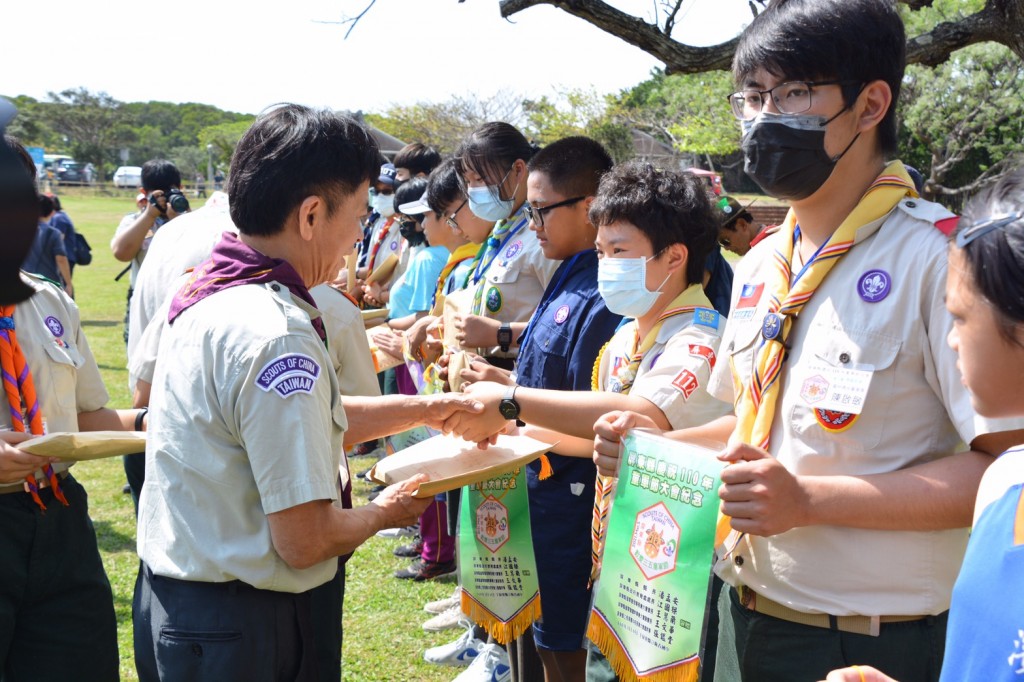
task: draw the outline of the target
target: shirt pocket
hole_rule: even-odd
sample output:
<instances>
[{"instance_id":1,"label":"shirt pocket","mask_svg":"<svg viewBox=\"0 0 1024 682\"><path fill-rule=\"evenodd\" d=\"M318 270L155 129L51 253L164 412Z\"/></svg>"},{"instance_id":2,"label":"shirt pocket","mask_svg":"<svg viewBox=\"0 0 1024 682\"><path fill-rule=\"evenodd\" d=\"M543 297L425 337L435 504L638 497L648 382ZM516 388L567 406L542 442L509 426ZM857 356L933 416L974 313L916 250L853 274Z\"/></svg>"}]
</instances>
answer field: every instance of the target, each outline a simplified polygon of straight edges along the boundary
<instances>
[{"instance_id":1,"label":"shirt pocket","mask_svg":"<svg viewBox=\"0 0 1024 682\"><path fill-rule=\"evenodd\" d=\"M76 392L77 376L77 371L84 363L84 358L75 346L66 343L62 347L55 343L51 343L44 346L48 359L48 364L46 373L50 384L49 388L50 394L59 406L71 414L77 414L77 396ZM35 379L38 386L39 382L38 374Z\"/></svg>"},{"instance_id":2,"label":"shirt pocket","mask_svg":"<svg viewBox=\"0 0 1024 682\"><path fill-rule=\"evenodd\" d=\"M827 444L843 453L862 454L878 446L885 436L888 421L893 418L899 418L892 403L895 384L896 362L901 346L900 340L874 331L830 328L816 331L805 343L802 353L806 359L792 376L788 390L793 401L790 413L791 427L795 436L807 443ZM801 396L802 384L812 377L807 368L812 364L840 369L853 369L871 372L871 379L860 414L821 411L808 405Z\"/></svg>"},{"instance_id":3,"label":"shirt pocket","mask_svg":"<svg viewBox=\"0 0 1024 682\"><path fill-rule=\"evenodd\" d=\"M732 338L723 350L722 354L728 361L736 399L740 397L744 388L749 386L757 360L761 345L761 324L750 321L740 323Z\"/></svg>"}]
</instances>

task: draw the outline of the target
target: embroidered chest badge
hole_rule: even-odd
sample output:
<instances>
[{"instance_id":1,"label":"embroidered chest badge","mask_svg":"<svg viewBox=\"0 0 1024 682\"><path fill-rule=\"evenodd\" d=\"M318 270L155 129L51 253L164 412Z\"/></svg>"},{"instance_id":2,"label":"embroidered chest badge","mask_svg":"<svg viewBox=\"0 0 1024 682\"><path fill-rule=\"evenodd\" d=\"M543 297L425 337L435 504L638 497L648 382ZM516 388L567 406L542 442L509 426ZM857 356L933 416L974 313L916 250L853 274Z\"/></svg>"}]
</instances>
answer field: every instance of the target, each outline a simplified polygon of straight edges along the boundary
<instances>
[{"instance_id":1,"label":"embroidered chest badge","mask_svg":"<svg viewBox=\"0 0 1024 682\"><path fill-rule=\"evenodd\" d=\"M815 417L820 426L827 431L834 433L842 432L850 428L854 423L859 415L850 413L827 410L818 408L814 410Z\"/></svg>"},{"instance_id":2,"label":"embroidered chest badge","mask_svg":"<svg viewBox=\"0 0 1024 682\"><path fill-rule=\"evenodd\" d=\"M889 294L891 290L891 278L889 274L883 270L876 269L867 272L862 275L858 284L858 293L863 300L870 303L878 302L886 298Z\"/></svg>"},{"instance_id":3,"label":"embroidered chest badge","mask_svg":"<svg viewBox=\"0 0 1024 682\"><path fill-rule=\"evenodd\" d=\"M319 364L312 358L303 354L294 353L282 355L270 361L260 370L254 384L267 393L273 389L280 397L285 398L298 392L310 394L321 371Z\"/></svg>"},{"instance_id":4,"label":"embroidered chest badge","mask_svg":"<svg viewBox=\"0 0 1024 682\"><path fill-rule=\"evenodd\" d=\"M515 242L507 247L504 253L504 260L510 260L519 254L522 249L523 245L522 240L516 240Z\"/></svg>"},{"instance_id":5,"label":"embroidered chest badge","mask_svg":"<svg viewBox=\"0 0 1024 682\"><path fill-rule=\"evenodd\" d=\"M49 316L45 318L44 323L52 334L57 337L63 336L65 330L60 320L53 316Z\"/></svg>"},{"instance_id":6,"label":"embroidered chest badge","mask_svg":"<svg viewBox=\"0 0 1024 682\"><path fill-rule=\"evenodd\" d=\"M564 323L568 318L570 313L570 307L567 305L561 305L554 313L553 318L556 324L560 325Z\"/></svg>"}]
</instances>

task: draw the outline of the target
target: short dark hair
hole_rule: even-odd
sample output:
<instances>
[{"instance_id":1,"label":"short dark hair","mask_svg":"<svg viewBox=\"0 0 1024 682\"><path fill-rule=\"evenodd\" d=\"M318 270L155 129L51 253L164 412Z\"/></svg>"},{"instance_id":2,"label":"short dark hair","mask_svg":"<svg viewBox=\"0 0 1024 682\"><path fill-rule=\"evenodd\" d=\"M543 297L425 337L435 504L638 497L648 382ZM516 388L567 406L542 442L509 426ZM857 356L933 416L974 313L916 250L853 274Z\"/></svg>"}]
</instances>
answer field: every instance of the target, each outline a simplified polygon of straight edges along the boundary
<instances>
[{"instance_id":1,"label":"short dark hair","mask_svg":"<svg viewBox=\"0 0 1024 682\"><path fill-rule=\"evenodd\" d=\"M1024 323L1024 216L1000 229L994 230L966 244L962 250L974 289L994 307L999 325L1000 334L1007 342L1018 344L1015 328ZM1024 213L1024 166L1003 175L994 185L971 200L965 207L955 235L976 223L995 217Z\"/></svg>"},{"instance_id":2,"label":"short dark hair","mask_svg":"<svg viewBox=\"0 0 1024 682\"><path fill-rule=\"evenodd\" d=\"M565 197L588 196L596 195L601 177L613 166L613 160L603 146L595 140L582 136L570 136L559 140L540 150L528 163L529 171L543 173L554 190Z\"/></svg>"},{"instance_id":3,"label":"short dark hair","mask_svg":"<svg viewBox=\"0 0 1024 682\"><path fill-rule=\"evenodd\" d=\"M760 68L786 80L838 80L850 83L842 88L845 104L851 105L865 84L877 80L885 80L892 92L892 102L878 129L879 150L886 154L895 153L897 146L896 109L906 62L906 40L904 26L892 0L776 0L757 16L740 37L732 66L735 82L741 88L746 78Z\"/></svg>"},{"instance_id":4,"label":"short dark hair","mask_svg":"<svg viewBox=\"0 0 1024 682\"><path fill-rule=\"evenodd\" d=\"M418 177L414 177L402 183L395 189L394 198L394 202L396 213L401 205L415 201L421 198L426 191L428 183L426 179ZM422 215L409 216L419 222L422 220Z\"/></svg>"},{"instance_id":5,"label":"short dark hair","mask_svg":"<svg viewBox=\"0 0 1024 682\"><path fill-rule=\"evenodd\" d=\"M414 142L405 146L395 155L393 163L396 168L407 168L412 176L423 174L429 175L441 162L441 156L435 149L420 142Z\"/></svg>"},{"instance_id":6,"label":"short dark hair","mask_svg":"<svg viewBox=\"0 0 1024 682\"><path fill-rule=\"evenodd\" d=\"M268 236L282 231L288 217L308 196L317 195L325 200L329 216L333 214L342 200L353 193L365 182L376 180L380 172L380 152L377 144L366 128L354 119L325 109L319 110L295 104L281 104L262 113L239 141L232 159L228 185L231 218L242 234Z\"/></svg>"},{"instance_id":7,"label":"short dark hair","mask_svg":"<svg viewBox=\"0 0 1024 682\"><path fill-rule=\"evenodd\" d=\"M620 221L629 222L646 235L656 256L673 243L682 243L689 249L686 275L688 284L701 283L703 279L705 261L717 242L719 220L706 193L706 185L688 172L657 169L648 162L631 161L615 166L602 177L596 197L589 211L590 221L598 227Z\"/></svg>"},{"instance_id":8,"label":"short dark hair","mask_svg":"<svg viewBox=\"0 0 1024 682\"><path fill-rule=\"evenodd\" d=\"M54 209L57 211L61 211L62 209L59 197L56 194L50 193L48 195L52 200L54 204Z\"/></svg>"},{"instance_id":9,"label":"short dark hair","mask_svg":"<svg viewBox=\"0 0 1024 682\"><path fill-rule=\"evenodd\" d=\"M441 217L447 207L455 202L465 198L465 194L461 186L457 162L453 159L449 159L442 162L430 175L427 182L426 197L427 203L437 216Z\"/></svg>"},{"instance_id":10,"label":"short dark hair","mask_svg":"<svg viewBox=\"0 0 1024 682\"><path fill-rule=\"evenodd\" d=\"M142 168L141 175L142 186L148 193L159 189L166 193L173 187L181 188L181 175L174 163L165 159L153 159L145 163Z\"/></svg>"},{"instance_id":11,"label":"short dark hair","mask_svg":"<svg viewBox=\"0 0 1024 682\"><path fill-rule=\"evenodd\" d=\"M530 161L538 149L516 128L506 122L488 122L478 128L465 140L461 143L456 152L460 176L471 170L487 180L489 184L500 182L516 160Z\"/></svg>"},{"instance_id":12,"label":"short dark hair","mask_svg":"<svg viewBox=\"0 0 1024 682\"><path fill-rule=\"evenodd\" d=\"M31 157L17 139L4 133L0 139L0 242L4 243L0 251L0 305L20 303L33 295L34 290L22 281L20 273L22 262L32 245L38 228L39 220L36 184L36 167Z\"/></svg>"},{"instance_id":13,"label":"short dark hair","mask_svg":"<svg viewBox=\"0 0 1024 682\"><path fill-rule=\"evenodd\" d=\"M39 194L38 202L39 208L39 214L40 218L48 216L54 212L55 208L53 199L45 194Z\"/></svg>"}]
</instances>

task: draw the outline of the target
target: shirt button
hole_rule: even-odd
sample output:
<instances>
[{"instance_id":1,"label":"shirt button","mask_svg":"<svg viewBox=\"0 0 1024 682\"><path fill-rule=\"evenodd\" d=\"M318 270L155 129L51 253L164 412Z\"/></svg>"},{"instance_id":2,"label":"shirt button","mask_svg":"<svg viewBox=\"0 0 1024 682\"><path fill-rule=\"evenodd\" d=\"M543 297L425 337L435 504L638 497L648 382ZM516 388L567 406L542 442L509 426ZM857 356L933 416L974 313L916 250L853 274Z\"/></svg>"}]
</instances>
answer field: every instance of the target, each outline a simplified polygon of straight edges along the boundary
<instances>
[{"instance_id":1,"label":"shirt button","mask_svg":"<svg viewBox=\"0 0 1024 682\"><path fill-rule=\"evenodd\" d=\"M744 559L742 556L738 555L734 558L734 564L738 566L742 566L744 563Z\"/></svg>"},{"instance_id":2,"label":"shirt button","mask_svg":"<svg viewBox=\"0 0 1024 682\"><path fill-rule=\"evenodd\" d=\"M844 352L839 357L840 362L844 364L849 363L851 358L849 354Z\"/></svg>"},{"instance_id":3,"label":"shirt button","mask_svg":"<svg viewBox=\"0 0 1024 682\"><path fill-rule=\"evenodd\" d=\"M280 290L280 286L277 284L272 284L271 287L272 290L276 292L279 292Z\"/></svg>"},{"instance_id":4,"label":"shirt button","mask_svg":"<svg viewBox=\"0 0 1024 682\"><path fill-rule=\"evenodd\" d=\"M915 208L917 204L913 201L909 200L905 202L905 206L909 208Z\"/></svg>"}]
</instances>

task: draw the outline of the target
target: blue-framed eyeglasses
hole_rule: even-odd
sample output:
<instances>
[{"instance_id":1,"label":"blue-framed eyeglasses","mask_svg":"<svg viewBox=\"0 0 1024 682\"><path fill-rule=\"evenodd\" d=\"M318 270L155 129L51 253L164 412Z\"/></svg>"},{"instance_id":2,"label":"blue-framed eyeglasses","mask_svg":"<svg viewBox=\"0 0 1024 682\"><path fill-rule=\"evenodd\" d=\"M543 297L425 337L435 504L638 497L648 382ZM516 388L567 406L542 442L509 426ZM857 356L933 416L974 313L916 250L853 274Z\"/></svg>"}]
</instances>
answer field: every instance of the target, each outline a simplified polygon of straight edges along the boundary
<instances>
[{"instance_id":1,"label":"blue-framed eyeglasses","mask_svg":"<svg viewBox=\"0 0 1024 682\"><path fill-rule=\"evenodd\" d=\"M955 239L956 247L963 248L968 244L993 231L999 229L1004 229L1011 224L1021 219L1024 214L1018 213L1006 215L989 217L984 219L957 233Z\"/></svg>"}]
</instances>

